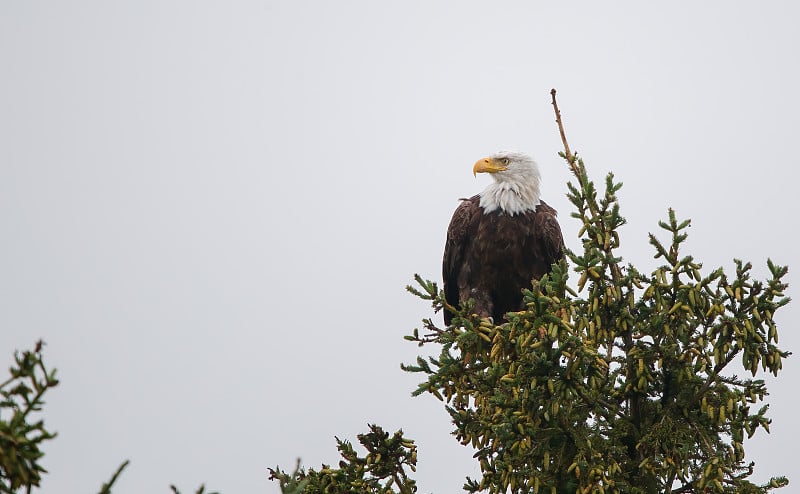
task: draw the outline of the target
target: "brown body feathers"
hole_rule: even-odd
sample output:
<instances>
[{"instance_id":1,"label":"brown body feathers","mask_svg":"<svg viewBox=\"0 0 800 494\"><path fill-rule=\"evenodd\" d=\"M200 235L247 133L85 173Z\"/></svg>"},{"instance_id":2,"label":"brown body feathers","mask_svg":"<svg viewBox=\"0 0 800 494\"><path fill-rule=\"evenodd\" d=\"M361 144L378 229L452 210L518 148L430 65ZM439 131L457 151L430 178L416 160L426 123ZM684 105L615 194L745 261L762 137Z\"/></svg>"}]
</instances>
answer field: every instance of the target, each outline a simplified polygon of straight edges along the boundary
<instances>
[{"instance_id":1,"label":"brown body feathers","mask_svg":"<svg viewBox=\"0 0 800 494\"><path fill-rule=\"evenodd\" d=\"M480 195L462 201L453 216L448 229L443 262L443 277L446 300L449 304L459 307L461 303L471 298L475 300L474 312L483 317L492 317L495 324L500 324L506 312L522 310L522 289L530 287L533 279L537 279L550 271L551 265L563 257L563 239L554 209L541 201L535 210L514 215L498 210L487 213L480 207ZM444 314L445 323L449 325L453 315L445 309Z\"/></svg>"}]
</instances>

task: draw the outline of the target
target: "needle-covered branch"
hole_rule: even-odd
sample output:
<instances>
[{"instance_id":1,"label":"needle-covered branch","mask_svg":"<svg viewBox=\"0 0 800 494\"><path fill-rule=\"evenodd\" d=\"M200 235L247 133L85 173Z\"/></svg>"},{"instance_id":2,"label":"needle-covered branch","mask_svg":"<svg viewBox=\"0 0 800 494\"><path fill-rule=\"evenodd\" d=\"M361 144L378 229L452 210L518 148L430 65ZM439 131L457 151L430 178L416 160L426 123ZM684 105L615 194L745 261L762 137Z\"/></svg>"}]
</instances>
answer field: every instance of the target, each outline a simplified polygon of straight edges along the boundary
<instances>
[{"instance_id":1,"label":"needle-covered branch","mask_svg":"<svg viewBox=\"0 0 800 494\"><path fill-rule=\"evenodd\" d=\"M44 406L44 394L50 389L58 385L54 370L48 370L43 361L41 354L43 344L40 340L33 351L15 352L14 363L10 369L10 377L0 385L0 492L14 492L23 488L28 491L40 485L42 474L47 472L40 462L44 454L42 447L45 442L54 438L56 434L47 430L42 419L33 416Z\"/></svg>"},{"instance_id":2,"label":"needle-covered branch","mask_svg":"<svg viewBox=\"0 0 800 494\"><path fill-rule=\"evenodd\" d=\"M336 438L338 449L342 458L337 469L325 464L318 470L312 469L305 470L298 464L293 473L289 474L278 468L270 469L270 479L278 481L283 494L322 494L351 493L355 492L377 494L387 494L391 493L408 494L416 492L416 482L407 475L406 468L415 472L417 452L414 441L404 437L401 430L391 435L376 425L369 425L370 432L358 435L358 440L368 453L361 457L355 450L350 442Z\"/></svg>"}]
</instances>

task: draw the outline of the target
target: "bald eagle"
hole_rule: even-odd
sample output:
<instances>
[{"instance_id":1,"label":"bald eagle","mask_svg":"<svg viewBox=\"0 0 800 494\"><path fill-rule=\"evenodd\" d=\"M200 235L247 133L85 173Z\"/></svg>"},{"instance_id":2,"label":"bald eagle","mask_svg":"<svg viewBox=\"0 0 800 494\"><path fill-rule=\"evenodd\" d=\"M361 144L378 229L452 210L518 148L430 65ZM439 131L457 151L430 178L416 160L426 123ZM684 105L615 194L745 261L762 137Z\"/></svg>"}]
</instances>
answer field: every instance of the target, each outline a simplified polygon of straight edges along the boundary
<instances>
[{"instance_id":1,"label":"bald eagle","mask_svg":"<svg viewBox=\"0 0 800 494\"><path fill-rule=\"evenodd\" d=\"M515 152L501 152L476 161L472 173L490 173L494 180L483 192L468 199L463 199L455 211L448 228L443 260L443 275L445 298L449 304L458 307L471 298L475 301L474 312L482 317L490 317L499 324L507 312L523 309L522 289L531 286L532 279L537 279L550 271L551 265L563 257L563 239L555 210L540 199L540 174L537 164L526 154ZM446 309L444 315L445 324L450 325L453 315Z\"/></svg>"}]
</instances>

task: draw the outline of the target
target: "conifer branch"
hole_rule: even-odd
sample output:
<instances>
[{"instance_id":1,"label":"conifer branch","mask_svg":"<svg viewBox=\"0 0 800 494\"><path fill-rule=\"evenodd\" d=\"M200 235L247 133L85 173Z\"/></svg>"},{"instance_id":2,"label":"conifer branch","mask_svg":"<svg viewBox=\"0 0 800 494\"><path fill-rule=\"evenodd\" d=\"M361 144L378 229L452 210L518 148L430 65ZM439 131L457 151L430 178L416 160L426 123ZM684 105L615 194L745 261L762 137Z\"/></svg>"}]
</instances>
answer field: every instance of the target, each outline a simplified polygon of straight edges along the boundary
<instances>
[{"instance_id":1,"label":"conifer branch","mask_svg":"<svg viewBox=\"0 0 800 494\"><path fill-rule=\"evenodd\" d=\"M129 460L125 460L117 469L113 474L109 481L102 485L99 494L111 494L111 488L116 482L123 471L129 464Z\"/></svg>"}]
</instances>

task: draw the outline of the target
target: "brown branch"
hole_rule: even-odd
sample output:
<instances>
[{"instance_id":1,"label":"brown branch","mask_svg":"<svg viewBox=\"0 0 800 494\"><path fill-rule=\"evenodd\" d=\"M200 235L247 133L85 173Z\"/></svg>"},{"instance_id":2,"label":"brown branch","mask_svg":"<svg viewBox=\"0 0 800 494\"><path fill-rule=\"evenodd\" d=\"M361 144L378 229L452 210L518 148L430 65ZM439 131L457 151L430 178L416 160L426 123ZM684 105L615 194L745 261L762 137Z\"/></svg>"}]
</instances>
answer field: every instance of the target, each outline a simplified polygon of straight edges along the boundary
<instances>
[{"instance_id":1,"label":"brown branch","mask_svg":"<svg viewBox=\"0 0 800 494\"><path fill-rule=\"evenodd\" d=\"M565 150L565 155L570 165L571 170L576 177L580 179L580 174L575 162L575 157L570 150L562 120L560 110L559 110L556 98L556 89L552 88L550 93L559 130L561 139Z\"/></svg>"}]
</instances>

